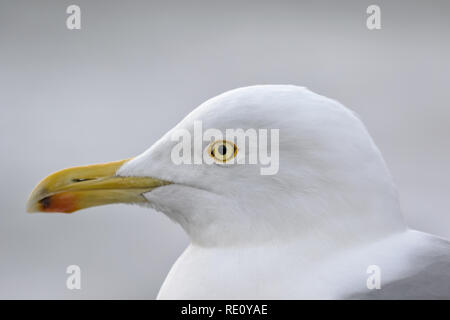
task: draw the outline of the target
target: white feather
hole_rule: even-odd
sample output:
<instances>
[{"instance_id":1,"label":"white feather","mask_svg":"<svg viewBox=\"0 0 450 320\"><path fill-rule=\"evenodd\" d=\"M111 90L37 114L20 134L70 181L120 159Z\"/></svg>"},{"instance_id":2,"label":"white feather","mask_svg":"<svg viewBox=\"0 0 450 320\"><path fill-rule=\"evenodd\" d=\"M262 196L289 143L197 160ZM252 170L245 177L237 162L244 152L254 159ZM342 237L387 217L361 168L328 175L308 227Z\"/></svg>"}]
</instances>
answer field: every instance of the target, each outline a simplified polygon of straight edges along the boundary
<instances>
[{"instance_id":1,"label":"white feather","mask_svg":"<svg viewBox=\"0 0 450 320\"><path fill-rule=\"evenodd\" d=\"M145 152L123 166L116 174L126 176L150 176L174 182L170 185L158 188L145 195L152 207L162 212L181 225L191 238L192 243L174 265L160 291L159 298L338 298L366 287L366 267L376 263L385 270L386 279L393 279L408 272L408 257L415 252L418 243L427 243L426 237L416 232L408 231L402 219L395 187L381 154L360 119L338 102L314 93L305 88L288 85L265 85L242 88L224 93L203 103ZM192 132L194 120L201 120L204 129L215 128L223 130L231 128L280 129L280 171L274 176L261 176L258 165L175 165L169 157L175 142L170 139L173 130L186 129Z\"/></svg>"}]
</instances>

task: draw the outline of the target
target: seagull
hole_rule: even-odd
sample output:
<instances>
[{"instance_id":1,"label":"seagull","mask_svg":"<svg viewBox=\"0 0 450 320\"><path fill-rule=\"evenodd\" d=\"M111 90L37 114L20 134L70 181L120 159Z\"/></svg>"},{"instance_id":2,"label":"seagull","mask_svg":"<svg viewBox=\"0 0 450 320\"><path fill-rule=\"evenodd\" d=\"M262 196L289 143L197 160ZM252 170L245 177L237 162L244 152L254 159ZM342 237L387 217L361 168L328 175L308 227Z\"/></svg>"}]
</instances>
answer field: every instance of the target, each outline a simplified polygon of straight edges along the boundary
<instances>
[{"instance_id":1,"label":"seagull","mask_svg":"<svg viewBox=\"0 0 450 320\"><path fill-rule=\"evenodd\" d=\"M190 238L190 244L173 265L158 294L158 299L450 299L450 242L433 235L410 229L403 219L395 185L381 154L359 117L337 101L312 92L306 88L292 85L258 85L230 90L201 104L143 153L136 157L120 161L65 169L52 174L40 182L31 193L27 206L28 212L59 212L68 213L95 206L117 203L139 204L163 213L183 228ZM279 140L272 143L279 156L279 170L274 174L261 174L262 163L225 162L231 157L250 155L256 150L244 146L245 141L229 141L221 139L201 142L201 151L219 158L211 163L174 163L173 151L180 142L172 137L179 131L195 134L195 123L200 121L204 129L279 130ZM188 151L198 156L199 151L192 147Z\"/></svg>"}]
</instances>

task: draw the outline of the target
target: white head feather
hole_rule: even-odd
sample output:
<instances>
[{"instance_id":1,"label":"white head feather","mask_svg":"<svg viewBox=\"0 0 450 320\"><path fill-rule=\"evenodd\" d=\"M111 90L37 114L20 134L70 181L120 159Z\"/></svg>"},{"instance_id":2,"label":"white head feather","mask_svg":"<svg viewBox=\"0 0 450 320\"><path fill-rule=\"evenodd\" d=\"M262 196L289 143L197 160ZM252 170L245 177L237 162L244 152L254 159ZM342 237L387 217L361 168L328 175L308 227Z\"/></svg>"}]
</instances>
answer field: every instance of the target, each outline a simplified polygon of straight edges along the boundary
<instances>
[{"instance_id":1,"label":"white head feather","mask_svg":"<svg viewBox=\"0 0 450 320\"><path fill-rule=\"evenodd\" d=\"M163 212L182 226L189 235L193 243L202 246L230 246L297 239L306 244L311 242L320 243L321 248L333 249L347 246L352 243L366 242L394 231L404 229L394 184L382 157L363 124L357 116L338 102L314 93L305 88L289 85L262 85L242 88L224 93L203 103L145 152L124 165L116 174L124 176L150 176L170 181L174 183L154 190L144 195L152 207ZM176 142L171 140L172 132L181 128L192 131L194 120L201 120L204 129L215 128L222 130L232 128L279 129L279 172L275 175L260 175L259 165L234 164L229 166L188 164L175 165L171 160L171 151Z\"/></svg>"}]
</instances>

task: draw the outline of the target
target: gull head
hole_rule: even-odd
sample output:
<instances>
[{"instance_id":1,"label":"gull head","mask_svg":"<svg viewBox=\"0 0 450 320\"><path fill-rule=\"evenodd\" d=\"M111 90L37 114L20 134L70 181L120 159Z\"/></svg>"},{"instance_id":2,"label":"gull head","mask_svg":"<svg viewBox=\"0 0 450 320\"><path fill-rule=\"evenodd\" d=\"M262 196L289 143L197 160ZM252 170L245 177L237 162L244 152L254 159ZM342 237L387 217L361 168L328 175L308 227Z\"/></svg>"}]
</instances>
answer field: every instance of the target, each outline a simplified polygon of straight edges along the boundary
<instances>
[{"instance_id":1,"label":"gull head","mask_svg":"<svg viewBox=\"0 0 450 320\"><path fill-rule=\"evenodd\" d=\"M28 202L28 212L70 212L99 205L117 203L136 203L162 212L182 226L194 243L204 246L224 246L299 239L318 239L344 242L372 238L403 227L395 187L381 154L360 119L351 111L336 101L314 93L305 88L291 85L259 85L231 90L204 102L142 154L130 159L104 164L66 169L48 176L33 191Z\"/></svg>"}]
</instances>

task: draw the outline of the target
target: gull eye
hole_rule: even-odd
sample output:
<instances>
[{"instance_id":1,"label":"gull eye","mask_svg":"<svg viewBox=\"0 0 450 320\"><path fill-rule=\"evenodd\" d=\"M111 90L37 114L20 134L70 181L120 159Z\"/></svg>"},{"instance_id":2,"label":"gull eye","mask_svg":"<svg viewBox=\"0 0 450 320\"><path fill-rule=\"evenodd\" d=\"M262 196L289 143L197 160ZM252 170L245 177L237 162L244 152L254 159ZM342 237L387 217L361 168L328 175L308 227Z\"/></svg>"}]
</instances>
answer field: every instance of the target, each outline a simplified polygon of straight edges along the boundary
<instances>
[{"instance_id":1,"label":"gull eye","mask_svg":"<svg viewBox=\"0 0 450 320\"><path fill-rule=\"evenodd\" d=\"M209 153L212 158L217 162L224 163L232 159L236 156L238 150L237 146L233 143L229 141L225 140L220 140L212 142L209 148Z\"/></svg>"}]
</instances>

